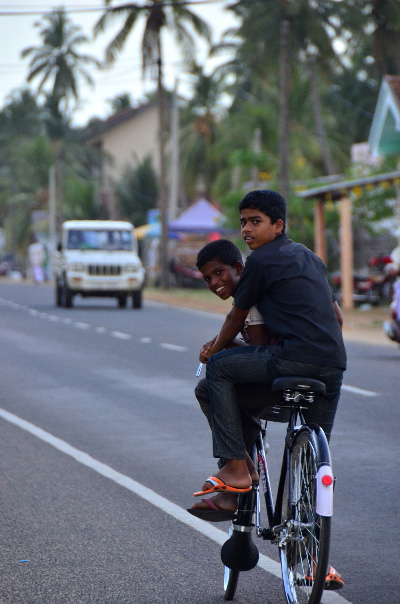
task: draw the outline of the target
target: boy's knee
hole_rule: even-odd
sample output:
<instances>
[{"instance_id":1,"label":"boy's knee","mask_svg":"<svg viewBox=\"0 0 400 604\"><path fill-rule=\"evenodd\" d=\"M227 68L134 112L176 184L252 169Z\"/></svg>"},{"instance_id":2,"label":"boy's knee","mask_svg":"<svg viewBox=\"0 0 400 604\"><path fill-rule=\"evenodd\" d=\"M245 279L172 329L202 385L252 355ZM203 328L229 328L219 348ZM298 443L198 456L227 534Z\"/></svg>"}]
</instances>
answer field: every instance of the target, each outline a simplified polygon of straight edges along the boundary
<instances>
[{"instance_id":1,"label":"boy's knee","mask_svg":"<svg viewBox=\"0 0 400 604\"><path fill-rule=\"evenodd\" d=\"M209 395L208 391L207 380L203 377L198 383L195 388L195 395L198 401L200 402L200 401L205 399L209 400Z\"/></svg>"}]
</instances>

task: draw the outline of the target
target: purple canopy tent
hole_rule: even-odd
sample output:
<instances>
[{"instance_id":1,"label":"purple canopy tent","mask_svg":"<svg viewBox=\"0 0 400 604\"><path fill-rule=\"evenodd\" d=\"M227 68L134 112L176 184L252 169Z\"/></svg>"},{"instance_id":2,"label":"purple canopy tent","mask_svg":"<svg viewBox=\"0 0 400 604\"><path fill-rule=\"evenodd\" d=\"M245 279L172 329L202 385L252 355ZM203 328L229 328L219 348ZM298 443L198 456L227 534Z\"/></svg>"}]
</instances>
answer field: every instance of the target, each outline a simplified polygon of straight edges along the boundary
<instances>
[{"instance_id":1,"label":"purple canopy tent","mask_svg":"<svg viewBox=\"0 0 400 604\"><path fill-rule=\"evenodd\" d=\"M205 234L215 232L228 232L223 227L225 220L224 215L209 202L205 199L201 199L192 205L177 218L169 223L168 228L170 232L203 233Z\"/></svg>"}]
</instances>

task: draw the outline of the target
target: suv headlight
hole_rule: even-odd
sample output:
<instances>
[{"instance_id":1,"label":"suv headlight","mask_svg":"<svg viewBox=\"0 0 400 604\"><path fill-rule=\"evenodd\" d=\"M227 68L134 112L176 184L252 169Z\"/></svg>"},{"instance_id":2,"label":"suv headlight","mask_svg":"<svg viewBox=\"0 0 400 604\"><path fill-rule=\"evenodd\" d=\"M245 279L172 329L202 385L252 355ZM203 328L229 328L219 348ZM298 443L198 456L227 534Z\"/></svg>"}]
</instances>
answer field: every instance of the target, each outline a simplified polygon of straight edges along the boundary
<instances>
[{"instance_id":1,"label":"suv headlight","mask_svg":"<svg viewBox=\"0 0 400 604\"><path fill-rule=\"evenodd\" d=\"M68 265L69 270L70 270L74 272L83 272L84 270L84 265L81 263L72 263Z\"/></svg>"},{"instance_id":2,"label":"suv headlight","mask_svg":"<svg viewBox=\"0 0 400 604\"><path fill-rule=\"evenodd\" d=\"M136 272L139 270L140 266L138 263L133 263L126 265L124 269L126 271L124 272L131 273Z\"/></svg>"}]
</instances>

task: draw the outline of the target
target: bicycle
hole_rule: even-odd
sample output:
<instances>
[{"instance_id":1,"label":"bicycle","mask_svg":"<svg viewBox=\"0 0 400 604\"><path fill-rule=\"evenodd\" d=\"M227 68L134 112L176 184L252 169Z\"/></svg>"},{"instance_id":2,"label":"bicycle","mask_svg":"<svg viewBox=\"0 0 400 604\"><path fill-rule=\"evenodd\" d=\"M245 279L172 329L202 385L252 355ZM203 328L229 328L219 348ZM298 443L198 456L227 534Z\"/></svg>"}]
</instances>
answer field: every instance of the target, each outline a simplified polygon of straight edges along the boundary
<instances>
[{"instance_id":1,"label":"bicycle","mask_svg":"<svg viewBox=\"0 0 400 604\"><path fill-rule=\"evenodd\" d=\"M287 604L319 604L322 596L328 567L334 480L328 443L322 428L305 422L302 410L312 404L316 394L325 394L325 384L316 379L296 377L278 377L272 384L272 391L282 391L282 401L276 406L276 411L288 406L290 412L276 500L274 505L268 472L264 443L267 423L266 419L253 446L252 457L259 474L259 484L253 484L252 492L240 495L238 499L238 510L231 524L229 538L221 548L221 559L225 566L224 581L224 598L231 601L235 595L240 572L250 570L256 566L259 557L258 550L251 537L252 528L256 527L256 536L277 545L279 549L283 584ZM268 523L266 528L261 527L261 496L258 485L262 485Z\"/></svg>"}]
</instances>

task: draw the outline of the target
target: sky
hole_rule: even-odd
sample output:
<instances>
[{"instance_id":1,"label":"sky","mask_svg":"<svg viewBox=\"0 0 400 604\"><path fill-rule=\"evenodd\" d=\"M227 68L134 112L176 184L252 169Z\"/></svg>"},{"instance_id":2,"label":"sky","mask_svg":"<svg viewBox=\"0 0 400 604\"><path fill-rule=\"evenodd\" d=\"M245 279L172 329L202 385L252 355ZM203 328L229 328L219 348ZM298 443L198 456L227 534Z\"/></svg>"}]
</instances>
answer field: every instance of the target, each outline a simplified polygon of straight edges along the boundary
<instances>
[{"instance_id":1,"label":"sky","mask_svg":"<svg viewBox=\"0 0 400 604\"><path fill-rule=\"evenodd\" d=\"M27 47L40 45L39 28L33 24L41 21L42 15L63 4L54 0L9 0L5 2L0 0L0 107L3 107L12 91L26 86L26 77L28 72L29 58L21 59L21 51ZM91 117L106 118L111 112L110 105L107 101L123 93L130 93L133 102L140 102L144 100L144 94L155 90L155 83L142 80L140 44L143 31L143 21L138 21L124 49L110 69L99 71L91 68L90 73L95 82L94 88L82 81L79 87L81 100L78 108L74 112L72 121L75 126L84 126ZM102 0L65 0L63 5L75 25L79 25L84 33L90 38L90 44L80 46L79 53L90 54L103 62L105 48L117 31L122 19L116 21L116 27L108 29L94 40L92 38L93 27L101 15L103 6ZM213 34L213 42L219 42L222 32L238 23L226 8L233 0L197 0L189 9L198 14L211 26ZM190 95L190 78L181 68L182 58L172 40L165 39L164 65L165 85L172 90L178 78L178 93L184 96ZM199 43L197 57L208 72L216 66L216 61L207 60L207 50L204 44ZM112 5L123 4L125 0L113 0ZM31 89L34 90L40 79L32 82ZM93 12L79 12L83 9L99 9Z\"/></svg>"}]
</instances>

